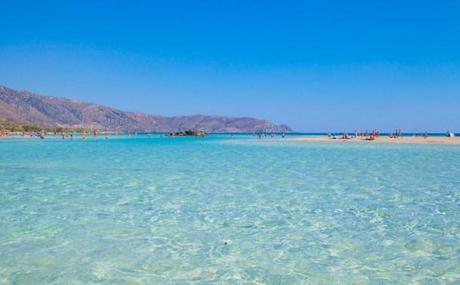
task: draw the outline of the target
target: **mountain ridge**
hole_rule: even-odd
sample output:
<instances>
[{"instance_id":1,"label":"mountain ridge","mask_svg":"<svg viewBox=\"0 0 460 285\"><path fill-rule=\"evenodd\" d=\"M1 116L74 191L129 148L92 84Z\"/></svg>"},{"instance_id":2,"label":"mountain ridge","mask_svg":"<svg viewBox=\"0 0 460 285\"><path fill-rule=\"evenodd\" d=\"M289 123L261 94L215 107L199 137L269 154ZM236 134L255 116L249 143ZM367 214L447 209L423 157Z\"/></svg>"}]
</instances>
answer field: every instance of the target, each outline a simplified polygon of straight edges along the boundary
<instances>
[{"instance_id":1,"label":"mountain ridge","mask_svg":"<svg viewBox=\"0 0 460 285\"><path fill-rule=\"evenodd\" d=\"M150 131L167 132L188 129L197 129L209 132L290 132L292 131L287 125L278 125L265 120L248 117L232 117L208 115L166 116L121 110L103 105L94 103L83 102L73 99L40 95L27 91L19 91L0 84L0 118L16 123L27 123L50 127L76 128L102 130L135 131Z\"/></svg>"}]
</instances>

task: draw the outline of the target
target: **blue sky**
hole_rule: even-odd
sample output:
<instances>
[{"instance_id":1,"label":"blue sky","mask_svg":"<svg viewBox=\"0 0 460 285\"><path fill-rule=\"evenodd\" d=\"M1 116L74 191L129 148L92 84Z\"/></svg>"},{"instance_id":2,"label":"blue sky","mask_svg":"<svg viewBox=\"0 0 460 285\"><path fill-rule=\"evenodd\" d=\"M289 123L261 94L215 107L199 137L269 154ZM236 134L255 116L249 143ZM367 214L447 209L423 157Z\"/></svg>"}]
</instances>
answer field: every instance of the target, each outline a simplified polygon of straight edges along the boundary
<instances>
[{"instance_id":1,"label":"blue sky","mask_svg":"<svg viewBox=\"0 0 460 285\"><path fill-rule=\"evenodd\" d=\"M260 117L279 123L285 123L299 131L352 131L356 129L371 129L392 130L398 127L408 131L460 131L460 5L460 1L378 1L261 1L255 0L235 1L19 1L0 0L0 84L46 95L66 97L108 105L125 110L167 115L204 114Z\"/></svg>"}]
</instances>

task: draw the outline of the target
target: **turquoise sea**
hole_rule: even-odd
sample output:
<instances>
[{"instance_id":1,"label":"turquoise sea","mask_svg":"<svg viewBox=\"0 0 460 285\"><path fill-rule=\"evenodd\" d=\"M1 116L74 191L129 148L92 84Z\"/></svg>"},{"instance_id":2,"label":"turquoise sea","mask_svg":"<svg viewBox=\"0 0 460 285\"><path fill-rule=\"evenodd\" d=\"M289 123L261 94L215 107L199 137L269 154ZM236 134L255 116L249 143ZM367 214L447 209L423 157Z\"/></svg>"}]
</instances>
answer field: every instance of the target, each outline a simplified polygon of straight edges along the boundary
<instances>
[{"instance_id":1,"label":"turquoise sea","mask_svg":"<svg viewBox=\"0 0 460 285\"><path fill-rule=\"evenodd\" d=\"M0 284L294 284L460 284L460 146L446 145L392 145L357 143L285 143L254 139L248 136L231 138L227 135L203 138L166 138L158 136L117 137L84 140L38 139L0 139Z\"/></svg>"}]
</instances>

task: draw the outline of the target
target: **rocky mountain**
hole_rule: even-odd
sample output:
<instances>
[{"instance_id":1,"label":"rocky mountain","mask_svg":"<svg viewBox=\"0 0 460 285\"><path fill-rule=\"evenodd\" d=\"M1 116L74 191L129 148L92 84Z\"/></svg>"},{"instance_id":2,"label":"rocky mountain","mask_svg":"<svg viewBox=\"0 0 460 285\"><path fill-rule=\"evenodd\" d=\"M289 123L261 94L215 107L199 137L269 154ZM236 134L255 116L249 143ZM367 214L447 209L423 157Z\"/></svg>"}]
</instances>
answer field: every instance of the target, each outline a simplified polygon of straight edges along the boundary
<instances>
[{"instance_id":1,"label":"rocky mountain","mask_svg":"<svg viewBox=\"0 0 460 285\"><path fill-rule=\"evenodd\" d=\"M197 115L168 117L164 116L122 111L102 105L81 102L69 99L37 95L26 91L18 91L0 85L0 118L14 123L26 123L50 127L78 128L104 130L135 131L173 131L189 129L197 129L209 132L255 132L259 131L278 132L291 132L290 128L285 125L277 125L265 120L252 118Z\"/></svg>"}]
</instances>

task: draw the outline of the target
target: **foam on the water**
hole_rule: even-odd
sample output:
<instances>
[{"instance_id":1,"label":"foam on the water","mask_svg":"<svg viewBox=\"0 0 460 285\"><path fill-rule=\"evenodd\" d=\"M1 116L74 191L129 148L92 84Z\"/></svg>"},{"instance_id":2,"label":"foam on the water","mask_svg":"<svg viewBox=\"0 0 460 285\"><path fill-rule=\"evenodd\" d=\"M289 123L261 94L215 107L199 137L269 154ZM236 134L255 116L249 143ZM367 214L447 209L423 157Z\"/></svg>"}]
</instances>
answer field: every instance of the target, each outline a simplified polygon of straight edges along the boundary
<instances>
[{"instance_id":1,"label":"foam on the water","mask_svg":"<svg viewBox=\"0 0 460 285\"><path fill-rule=\"evenodd\" d=\"M185 138L132 137L103 140L0 140L0 284L134 284L203 283L336 284L441 284L460 281L460 146L323 144L315 143L270 143L253 140L210 138L203 139Z\"/></svg>"}]
</instances>

